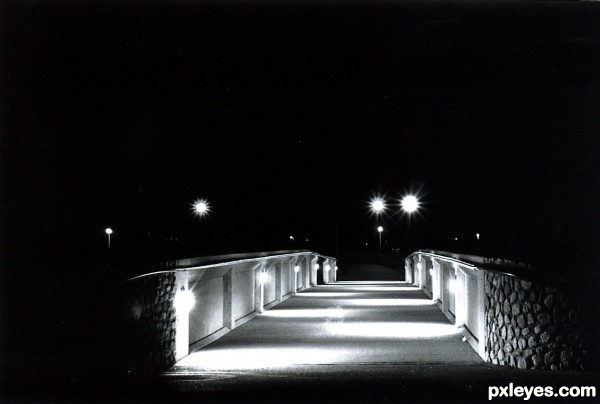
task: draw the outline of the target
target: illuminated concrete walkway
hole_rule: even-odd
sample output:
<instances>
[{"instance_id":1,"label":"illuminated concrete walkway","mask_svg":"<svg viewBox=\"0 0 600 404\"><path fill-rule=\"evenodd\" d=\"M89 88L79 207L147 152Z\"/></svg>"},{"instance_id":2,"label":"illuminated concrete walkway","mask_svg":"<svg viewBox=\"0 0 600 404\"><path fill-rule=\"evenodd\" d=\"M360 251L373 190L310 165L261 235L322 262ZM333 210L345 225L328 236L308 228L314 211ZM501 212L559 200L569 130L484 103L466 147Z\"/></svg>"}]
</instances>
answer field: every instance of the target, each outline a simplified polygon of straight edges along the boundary
<instances>
[{"instance_id":1,"label":"illuminated concrete walkway","mask_svg":"<svg viewBox=\"0 0 600 404\"><path fill-rule=\"evenodd\" d=\"M484 363L439 310L420 290L402 282L382 281L347 281L332 285L314 287L287 300L184 359L159 377L157 387L169 397L196 400L244 402L281 402L291 400L301 402L354 402L358 401L397 402L408 398L412 402L487 400L487 387L512 383L528 385L596 385L598 375L569 372L523 371Z\"/></svg>"},{"instance_id":2,"label":"illuminated concrete walkway","mask_svg":"<svg viewBox=\"0 0 600 404\"><path fill-rule=\"evenodd\" d=\"M344 283L340 284L314 287L278 305L178 363L174 370L186 369L227 370L284 367L292 365L366 363L476 363L482 361L468 345L463 343L457 330L419 289L400 283Z\"/></svg>"}]
</instances>

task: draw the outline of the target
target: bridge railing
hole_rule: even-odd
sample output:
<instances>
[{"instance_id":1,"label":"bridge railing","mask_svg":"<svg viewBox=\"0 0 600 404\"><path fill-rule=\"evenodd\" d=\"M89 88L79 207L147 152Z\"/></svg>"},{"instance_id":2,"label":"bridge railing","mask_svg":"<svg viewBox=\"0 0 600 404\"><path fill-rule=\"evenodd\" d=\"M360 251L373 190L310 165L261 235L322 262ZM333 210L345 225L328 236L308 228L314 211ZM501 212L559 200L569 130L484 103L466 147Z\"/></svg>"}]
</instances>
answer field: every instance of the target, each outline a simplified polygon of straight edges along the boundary
<instances>
[{"instance_id":1,"label":"bridge railing","mask_svg":"<svg viewBox=\"0 0 600 404\"><path fill-rule=\"evenodd\" d=\"M158 370L167 368L190 353L210 343L269 308L313 285L336 282L336 259L309 251L279 251L270 253L242 254L194 258L175 261L173 269L143 274L127 281L126 306L129 313L130 328L137 330L131 338L136 338L140 353L137 359L144 368Z\"/></svg>"},{"instance_id":2,"label":"bridge railing","mask_svg":"<svg viewBox=\"0 0 600 404\"><path fill-rule=\"evenodd\" d=\"M517 262L450 253L441 251L419 250L405 258L405 279L423 290L438 306L448 319L458 327L468 343L485 361L524 369L529 368L559 370L580 370L584 368L585 341L579 313L582 308L560 288L549 285L542 280L531 278L532 268Z\"/></svg>"}]
</instances>

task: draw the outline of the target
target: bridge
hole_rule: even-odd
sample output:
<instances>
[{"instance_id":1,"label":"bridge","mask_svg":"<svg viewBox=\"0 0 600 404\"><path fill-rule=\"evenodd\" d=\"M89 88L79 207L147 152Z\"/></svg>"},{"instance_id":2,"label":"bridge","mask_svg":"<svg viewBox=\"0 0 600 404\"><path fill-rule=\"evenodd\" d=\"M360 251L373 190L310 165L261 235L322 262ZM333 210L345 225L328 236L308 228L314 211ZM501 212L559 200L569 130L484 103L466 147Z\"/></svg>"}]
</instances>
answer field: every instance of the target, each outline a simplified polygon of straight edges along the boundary
<instances>
[{"instance_id":1,"label":"bridge","mask_svg":"<svg viewBox=\"0 0 600 404\"><path fill-rule=\"evenodd\" d=\"M126 282L125 297L134 351L128 352L129 373L146 375L152 382L152 395L160 393L188 398L277 401L289 393L302 400L322 400L326 391L338 400L371 399L395 400L409 397L413 400L487 398L489 386L556 386L596 386L599 376L580 304L570 291L537 278L531 268L521 263L438 251L418 250L396 264L380 261L341 264L337 259L309 251L281 251L269 253L198 258L176 261L172 269L140 275Z\"/></svg>"}]
</instances>

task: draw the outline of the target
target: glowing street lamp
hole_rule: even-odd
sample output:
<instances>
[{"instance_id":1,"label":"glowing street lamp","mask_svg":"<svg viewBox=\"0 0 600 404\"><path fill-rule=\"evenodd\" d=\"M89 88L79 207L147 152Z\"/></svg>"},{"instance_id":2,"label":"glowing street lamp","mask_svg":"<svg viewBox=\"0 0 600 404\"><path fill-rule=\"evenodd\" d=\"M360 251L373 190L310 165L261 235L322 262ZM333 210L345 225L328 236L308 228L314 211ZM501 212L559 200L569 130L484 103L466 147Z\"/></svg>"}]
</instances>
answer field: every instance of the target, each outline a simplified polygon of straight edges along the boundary
<instances>
[{"instance_id":1,"label":"glowing street lamp","mask_svg":"<svg viewBox=\"0 0 600 404\"><path fill-rule=\"evenodd\" d=\"M198 199L200 200L197 200L192 204L194 213L198 216L201 217L207 214L210 210L210 209L209 205L207 201L203 199Z\"/></svg>"},{"instance_id":2,"label":"glowing street lamp","mask_svg":"<svg viewBox=\"0 0 600 404\"><path fill-rule=\"evenodd\" d=\"M378 226L377 230L379 234L379 249L381 252L382 244L382 234L383 230L384 230L382 226Z\"/></svg>"},{"instance_id":3,"label":"glowing street lamp","mask_svg":"<svg viewBox=\"0 0 600 404\"><path fill-rule=\"evenodd\" d=\"M112 233L113 235L113 230L110 228L106 228L105 231L106 235L107 233L108 241L108 249L110 249L111 242L110 241Z\"/></svg>"},{"instance_id":4,"label":"glowing street lamp","mask_svg":"<svg viewBox=\"0 0 600 404\"><path fill-rule=\"evenodd\" d=\"M298 278L298 274L300 270L300 266L299 265L295 265L294 268L295 277L294 280L294 293L297 293Z\"/></svg>"},{"instance_id":5,"label":"glowing street lamp","mask_svg":"<svg viewBox=\"0 0 600 404\"><path fill-rule=\"evenodd\" d=\"M386 206L385 207L385 202L380 198L376 198L371 201L370 205L372 210L375 214L379 214L385 210Z\"/></svg>"},{"instance_id":6,"label":"glowing street lamp","mask_svg":"<svg viewBox=\"0 0 600 404\"><path fill-rule=\"evenodd\" d=\"M416 196L410 194L403 197L401 201L401 206L403 211L408 214L408 221L409 243L409 250L413 249L412 248L412 236L410 228L411 224L411 214L416 212L419 208L420 204Z\"/></svg>"}]
</instances>

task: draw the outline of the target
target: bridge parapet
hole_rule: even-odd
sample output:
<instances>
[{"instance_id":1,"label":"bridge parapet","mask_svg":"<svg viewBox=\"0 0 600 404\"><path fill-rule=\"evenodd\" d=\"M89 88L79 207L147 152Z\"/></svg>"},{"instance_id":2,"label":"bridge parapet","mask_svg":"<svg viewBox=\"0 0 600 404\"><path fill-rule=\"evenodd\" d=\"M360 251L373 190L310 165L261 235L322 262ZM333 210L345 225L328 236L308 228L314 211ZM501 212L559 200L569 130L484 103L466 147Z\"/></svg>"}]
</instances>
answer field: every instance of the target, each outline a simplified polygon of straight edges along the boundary
<instances>
[{"instance_id":1,"label":"bridge parapet","mask_svg":"<svg viewBox=\"0 0 600 404\"><path fill-rule=\"evenodd\" d=\"M280 251L272 253L240 254L224 256L195 258L176 261L173 269L141 275L128 280L126 286L126 306L128 329L133 330L129 335L132 340L130 345L137 347L136 365L149 372L166 369L190 353L212 342L266 310L305 289L318 283L331 283L336 281L336 259L308 251Z\"/></svg>"},{"instance_id":2,"label":"bridge parapet","mask_svg":"<svg viewBox=\"0 0 600 404\"><path fill-rule=\"evenodd\" d=\"M406 280L422 289L438 306L448 319L456 325L474 350L487 362L524 369L583 370L585 366L585 344L579 305L561 289L530 278L531 268L523 264L502 260L495 260L472 256L461 256L456 254L421 250L409 255L405 262Z\"/></svg>"}]
</instances>

